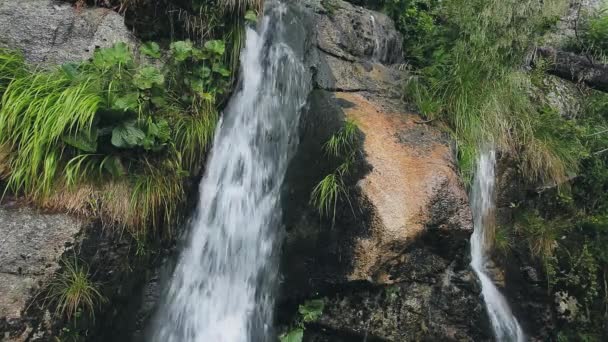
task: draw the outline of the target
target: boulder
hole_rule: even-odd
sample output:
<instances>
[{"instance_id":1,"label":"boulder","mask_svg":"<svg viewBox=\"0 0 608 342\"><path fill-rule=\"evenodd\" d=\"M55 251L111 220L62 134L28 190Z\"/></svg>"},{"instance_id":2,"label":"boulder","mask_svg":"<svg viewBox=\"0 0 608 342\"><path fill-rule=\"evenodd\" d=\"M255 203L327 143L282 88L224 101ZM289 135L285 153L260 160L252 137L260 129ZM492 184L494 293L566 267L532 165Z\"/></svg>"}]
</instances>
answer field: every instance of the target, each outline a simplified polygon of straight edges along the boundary
<instances>
[{"instance_id":1,"label":"boulder","mask_svg":"<svg viewBox=\"0 0 608 342\"><path fill-rule=\"evenodd\" d=\"M125 42L133 45L136 41L125 25L122 17L112 10L99 8L82 8L78 9L68 3L52 0L0 0L0 47L22 50L27 61L37 64L50 65L85 60L91 57L95 49L101 47L108 47L118 42Z\"/></svg>"},{"instance_id":2,"label":"boulder","mask_svg":"<svg viewBox=\"0 0 608 342\"><path fill-rule=\"evenodd\" d=\"M283 247L282 264L283 279L278 315L280 323L290 324L288 317L298 304L309 298L326 297L326 308L320 320L306 329L305 341L356 341L360 340L407 341L419 339L438 340L482 340L490 338L476 280L468 265L468 240L473 229L467 194L459 178L449 137L438 127L407 110L407 104L401 100L402 85L407 76L400 68L401 37L390 20L381 14L340 1L323 1L308 0L300 2L310 23L307 61L314 87L300 120L300 144L286 176L284 203L284 222L287 232ZM323 145L348 119L356 123L360 138L353 174L345 179L349 195L337 203L336 218L321 216L310 204L310 195L314 186L338 165L323 153ZM374 47L380 45L384 52L379 55Z\"/></svg>"}]
</instances>

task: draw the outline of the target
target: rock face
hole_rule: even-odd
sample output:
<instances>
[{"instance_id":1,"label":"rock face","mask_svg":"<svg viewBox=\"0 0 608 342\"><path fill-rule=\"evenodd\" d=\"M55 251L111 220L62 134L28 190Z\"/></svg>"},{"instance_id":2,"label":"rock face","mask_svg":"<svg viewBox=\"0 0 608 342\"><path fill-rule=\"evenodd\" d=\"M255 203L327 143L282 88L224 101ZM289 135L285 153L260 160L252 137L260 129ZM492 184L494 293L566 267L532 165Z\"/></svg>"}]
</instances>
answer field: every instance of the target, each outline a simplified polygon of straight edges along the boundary
<instances>
[{"instance_id":1,"label":"rock face","mask_svg":"<svg viewBox=\"0 0 608 342\"><path fill-rule=\"evenodd\" d=\"M85 8L78 10L68 3L51 0L0 0L0 47L5 47L22 50L28 62L39 64L62 64L68 62L76 62L90 58L97 47L108 47L118 42L135 42L132 36L125 26L123 18L113 11L105 9L89 9Z\"/></svg>"},{"instance_id":2,"label":"rock face","mask_svg":"<svg viewBox=\"0 0 608 342\"><path fill-rule=\"evenodd\" d=\"M286 177L285 209L284 218L287 234L283 249L282 266L283 270L282 297L279 302L279 320L289 323L285 316L306 298L326 297L326 310L315 326L307 328L305 339L312 341L356 341L360 340L407 341L420 339L437 340L476 340L488 338L476 280L468 266L468 240L473 228L467 196L458 177L449 140L438 128L426 123L417 115L407 111L399 93L405 76L395 64L401 62L401 39L390 20L383 15L340 1L301 1L310 22L308 61L315 90L311 93L300 123L300 146ZM343 124L346 119L356 122L361 138L354 174L346 180L349 196L338 202L335 219L323 217L309 204L311 189L336 167L336 163L323 154L322 146Z\"/></svg>"},{"instance_id":3,"label":"rock face","mask_svg":"<svg viewBox=\"0 0 608 342\"><path fill-rule=\"evenodd\" d=\"M33 296L41 290L40 285L47 283L60 266L59 261L66 248L74 243L74 237L84 226L83 222L69 216L60 214L45 214L28 208L12 209L0 206L0 336L9 341L9 330L15 329L20 330L25 327L24 334L29 333L31 329L23 314Z\"/></svg>"}]
</instances>

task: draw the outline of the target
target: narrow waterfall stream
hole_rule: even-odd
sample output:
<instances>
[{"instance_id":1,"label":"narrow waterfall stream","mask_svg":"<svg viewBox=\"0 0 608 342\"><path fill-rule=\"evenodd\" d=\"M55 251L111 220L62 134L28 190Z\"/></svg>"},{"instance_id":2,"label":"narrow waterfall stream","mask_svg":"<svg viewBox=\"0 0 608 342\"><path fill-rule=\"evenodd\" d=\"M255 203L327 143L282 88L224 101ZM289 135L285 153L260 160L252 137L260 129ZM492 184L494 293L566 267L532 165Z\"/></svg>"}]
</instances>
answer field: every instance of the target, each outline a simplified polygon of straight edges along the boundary
<instances>
[{"instance_id":1,"label":"narrow waterfall stream","mask_svg":"<svg viewBox=\"0 0 608 342\"><path fill-rule=\"evenodd\" d=\"M493 222L494 209L495 167L495 150L488 150L481 154L478 161L475 179L471 195L471 202L474 218L474 232L471 238L471 265L477 275L482 287L482 293L488 315L492 325L497 341L514 341L521 342L525 340L524 334L516 318L513 314L505 298L496 287L487 273L486 265L488 261L488 252L492 242L488 236Z\"/></svg>"},{"instance_id":2,"label":"narrow waterfall stream","mask_svg":"<svg viewBox=\"0 0 608 342\"><path fill-rule=\"evenodd\" d=\"M281 222L280 191L288 163L296 147L299 113L305 102L309 87L301 59L289 46L283 21L287 19L288 6L273 0L266 2L265 15L258 25L258 30L247 29L245 47L241 55L241 78L238 90L233 96L217 129L206 172L200 184L200 198L187 239L158 312L150 339L159 342L236 342L273 340L272 325L273 293L278 271L278 264L275 256L280 246L277 238Z\"/></svg>"}]
</instances>

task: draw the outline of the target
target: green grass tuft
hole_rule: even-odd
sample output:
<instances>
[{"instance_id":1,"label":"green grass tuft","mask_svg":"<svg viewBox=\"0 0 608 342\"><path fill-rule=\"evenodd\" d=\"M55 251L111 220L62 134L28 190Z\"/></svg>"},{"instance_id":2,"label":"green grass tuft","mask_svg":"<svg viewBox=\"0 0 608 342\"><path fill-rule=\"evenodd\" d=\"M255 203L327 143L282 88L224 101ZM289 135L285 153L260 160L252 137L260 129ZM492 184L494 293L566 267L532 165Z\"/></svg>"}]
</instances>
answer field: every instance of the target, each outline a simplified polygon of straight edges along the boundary
<instances>
[{"instance_id":1,"label":"green grass tuft","mask_svg":"<svg viewBox=\"0 0 608 342\"><path fill-rule=\"evenodd\" d=\"M98 285L91 281L88 267L76 258L72 260L64 260L62 266L62 271L58 273L49 286L47 295L47 299L56 306L56 313L61 316L65 316L70 321L80 309L94 318L95 309L106 300L98 289Z\"/></svg>"}]
</instances>

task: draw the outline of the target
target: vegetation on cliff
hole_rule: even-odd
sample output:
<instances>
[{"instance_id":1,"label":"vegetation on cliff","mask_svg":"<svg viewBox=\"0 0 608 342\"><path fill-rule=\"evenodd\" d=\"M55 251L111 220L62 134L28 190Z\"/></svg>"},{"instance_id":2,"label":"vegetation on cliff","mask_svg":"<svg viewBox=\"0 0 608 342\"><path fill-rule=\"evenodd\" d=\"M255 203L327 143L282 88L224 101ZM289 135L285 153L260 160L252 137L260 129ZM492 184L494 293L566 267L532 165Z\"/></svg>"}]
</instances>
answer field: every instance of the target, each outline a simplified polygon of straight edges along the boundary
<instances>
[{"instance_id":1,"label":"vegetation on cliff","mask_svg":"<svg viewBox=\"0 0 608 342\"><path fill-rule=\"evenodd\" d=\"M172 227L179 221L186 194L185 185L201 168L208 145L212 140L218 114L233 83L245 22L256 19L256 14L248 9L259 10L261 1L223 1L218 2L196 1L189 6L189 11L216 18L195 29L187 19L176 21L190 39L167 42L163 36L164 50L155 42L142 43L137 52L122 42L110 48L96 50L91 60L47 69L37 69L27 65L18 52L0 50L0 176L5 182L7 191L23 196L46 208L65 210L78 214L99 217L104 224L125 228L138 240L143 240L148 232L170 236ZM105 2L123 11L144 5L143 1ZM80 0L76 6L84 6L86 2Z\"/></svg>"},{"instance_id":2,"label":"vegetation on cliff","mask_svg":"<svg viewBox=\"0 0 608 342\"><path fill-rule=\"evenodd\" d=\"M543 95L551 92L544 83L545 71L552 61L537 60L531 69L525 64L539 38L563 16L569 3L565 1L480 1L388 0L383 2L385 11L393 17L399 30L403 33L405 55L416 76L408 85L406 95L417 104L422 114L445 125L457 142L461 173L466 181L471 178L478 148L490 143L515 162L524 186L544 189L537 199L513 204L518 218L512 227L501 227L495 235L497 252L505 256L518 247L512 241L525 241L529 257L539 262L546 275L548 292L556 298L561 328L557 335L562 341L575 340L597 341L605 339L608 317L608 263L605 247L608 242L608 121L608 94L579 88L586 108L576 115L565 116ZM605 61L608 38L608 15L604 9L596 13L584 13L577 20L575 36L569 44L569 50L599 61Z\"/></svg>"}]
</instances>

